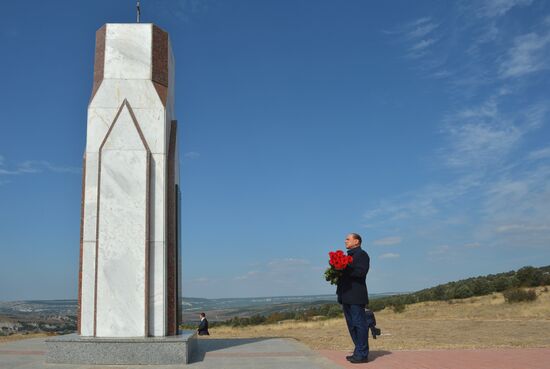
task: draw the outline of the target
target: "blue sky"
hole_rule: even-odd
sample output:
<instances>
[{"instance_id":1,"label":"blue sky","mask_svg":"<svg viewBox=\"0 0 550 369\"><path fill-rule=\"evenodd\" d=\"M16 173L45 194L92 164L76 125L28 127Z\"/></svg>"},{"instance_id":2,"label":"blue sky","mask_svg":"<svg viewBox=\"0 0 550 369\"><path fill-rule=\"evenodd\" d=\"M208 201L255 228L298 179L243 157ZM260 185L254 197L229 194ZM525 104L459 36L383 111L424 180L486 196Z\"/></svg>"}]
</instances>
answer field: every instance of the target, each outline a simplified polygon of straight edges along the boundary
<instances>
[{"instance_id":1,"label":"blue sky","mask_svg":"<svg viewBox=\"0 0 550 369\"><path fill-rule=\"evenodd\" d=\"M186 297L231 297L331 293L335 290L322 279L328 251L342 247L347 232L362 233L372 262L368 282L370 292L414 290L460 278L550 263L550 3L540 0L492 0L468 2L264 1L192 1L144 0L142 22L154 22L169 32L176 60L176 110L181 129L183 285ZM51 1L6 2L2 6L0 76L0 261L0 300L74 298L77 294L82 154L85 146L86 107L91 93L95 31L106 22L134 22L134 1Z\"/></svg>"}]
</instances>

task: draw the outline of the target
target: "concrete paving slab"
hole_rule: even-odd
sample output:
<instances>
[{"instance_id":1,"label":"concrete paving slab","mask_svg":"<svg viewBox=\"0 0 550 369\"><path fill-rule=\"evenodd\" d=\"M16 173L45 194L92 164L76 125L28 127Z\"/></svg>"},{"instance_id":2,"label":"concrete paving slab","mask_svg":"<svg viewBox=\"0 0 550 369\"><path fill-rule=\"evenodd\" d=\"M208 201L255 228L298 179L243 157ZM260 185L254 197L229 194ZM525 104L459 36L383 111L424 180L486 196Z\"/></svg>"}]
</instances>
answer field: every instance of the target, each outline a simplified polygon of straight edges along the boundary
<instances>
[{"instance_id":1,"label":"concrete paving slab","mask_svg":"<svg viewBox=\"0 0 550 369\"><path fill-rule=\"evenodd\" d=\"M189 364L173 365L85 365L55 364L45 363L46 351L45 338L37 338L0 344L0 369L105 369L182 369L186 368L195 369L315 369L332 369L339 368L339 365L320 355L303 344L292 339L274 338L242 339L228 339L200 338L194 355Z\"/></svg>"}]
</instances>

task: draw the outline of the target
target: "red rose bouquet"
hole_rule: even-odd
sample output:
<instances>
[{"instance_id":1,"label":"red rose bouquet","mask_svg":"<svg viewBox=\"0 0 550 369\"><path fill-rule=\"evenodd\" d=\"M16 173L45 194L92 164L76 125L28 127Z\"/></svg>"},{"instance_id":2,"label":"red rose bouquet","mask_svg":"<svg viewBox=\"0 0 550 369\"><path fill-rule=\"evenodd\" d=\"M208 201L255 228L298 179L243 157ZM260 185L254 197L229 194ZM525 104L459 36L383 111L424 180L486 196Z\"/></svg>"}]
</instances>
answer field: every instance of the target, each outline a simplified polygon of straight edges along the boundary
<instances>
[{"instance_id":1,"label":"red rose bouquet","mask_svg":"<svg viewBox=\"0 0 550 369\"><path fill-rule=\"evenodd\" d=\"M332 284L335 285L337 284L339 279L342 275L344 270L348 265L352 263L353 257L346 255L343 251L339 250L335 252L329 252L329 263L330 267L325 271L325 279Z\"/></svg>"}]
</instances>

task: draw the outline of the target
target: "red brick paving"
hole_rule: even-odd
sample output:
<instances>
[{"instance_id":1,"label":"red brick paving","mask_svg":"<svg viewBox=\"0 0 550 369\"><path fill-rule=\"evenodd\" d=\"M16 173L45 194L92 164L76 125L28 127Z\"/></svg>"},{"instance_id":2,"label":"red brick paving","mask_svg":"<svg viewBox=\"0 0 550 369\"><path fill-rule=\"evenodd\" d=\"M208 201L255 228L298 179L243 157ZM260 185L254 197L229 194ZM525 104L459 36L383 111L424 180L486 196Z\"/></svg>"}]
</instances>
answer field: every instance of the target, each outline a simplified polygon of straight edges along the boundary
<instances>
[{"instance_id":1,"label":"red brick paving","mask_svg":"<svg viewBox=\"0 0 550 369\"><path fill-rule=\"evenodd\" d=\"M394 369L550 369L550 348L508 349L470 349L406 351L372 351L369 356L369 362L362 364L353 364L346 361L345 356L351 354L348 352L325 350L318 350L320 354L337 364L345 368Z\"/></svg>"}]
</instances>

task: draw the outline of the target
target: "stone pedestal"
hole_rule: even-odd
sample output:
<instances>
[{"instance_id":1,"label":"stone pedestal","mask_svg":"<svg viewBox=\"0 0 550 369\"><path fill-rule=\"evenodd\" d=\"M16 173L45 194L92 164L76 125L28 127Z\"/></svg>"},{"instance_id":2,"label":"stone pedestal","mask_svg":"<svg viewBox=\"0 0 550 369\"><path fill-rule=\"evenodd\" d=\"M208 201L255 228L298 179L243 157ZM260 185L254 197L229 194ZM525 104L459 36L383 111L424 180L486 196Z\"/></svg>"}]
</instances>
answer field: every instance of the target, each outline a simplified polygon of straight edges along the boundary
<instances>
[{"instance_id":1,"label":"stone pedestal","mask_svg":"<svg viewBox=\"0 0 550 369\"><path fill-rule=\"evenodd\" d=\"M73 334L55 337L46 340L47 351L46 358L46 363L77 364L124 365L161 365L184 364L189 363L192 352L196 349L197 341L196 331L181 331L179 335L163 337L121 338L105 338L83 337Z\"/></svg>"}]
</instances>

